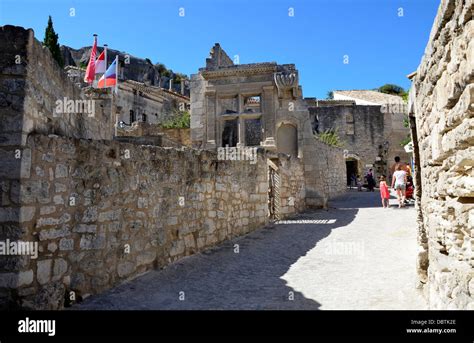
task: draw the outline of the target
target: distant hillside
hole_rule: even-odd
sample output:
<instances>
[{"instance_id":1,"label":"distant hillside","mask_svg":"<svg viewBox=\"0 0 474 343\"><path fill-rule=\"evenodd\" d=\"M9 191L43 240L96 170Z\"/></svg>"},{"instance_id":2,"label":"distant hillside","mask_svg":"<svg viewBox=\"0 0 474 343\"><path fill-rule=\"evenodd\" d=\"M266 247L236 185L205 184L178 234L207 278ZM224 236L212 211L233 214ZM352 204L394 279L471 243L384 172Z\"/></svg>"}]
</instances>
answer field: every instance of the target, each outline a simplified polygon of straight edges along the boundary
<instances>
[{"instance_id":1,"label":"distant hillside","mask_svg":"<svg viewBox=\"0 0 474 343\"><path fill-rule=\"evenodd\" d=\"M123 71L123 75L124 79L134 80L140 82L144 82L151 85L163 87L168 89L170 79L173 79L173 90L180 92L181 88L180 82L182 78L186 78L185 75L168 70L163 64L154 64L148 59L138 58L126 53L111 49L108 49L107 52L109 65L119 53L120 60L124 60L126 55L130 56L130 64L124 66ZM80 67L86 67L90 56L91 46L76 49L62 45L60 48L63 58L65 67L69 65ZM187 82L186 85L185 94L189 95L189 87ZM103 47L98 47L98 55L103 51Z\"/></svg>"}]
</instances>

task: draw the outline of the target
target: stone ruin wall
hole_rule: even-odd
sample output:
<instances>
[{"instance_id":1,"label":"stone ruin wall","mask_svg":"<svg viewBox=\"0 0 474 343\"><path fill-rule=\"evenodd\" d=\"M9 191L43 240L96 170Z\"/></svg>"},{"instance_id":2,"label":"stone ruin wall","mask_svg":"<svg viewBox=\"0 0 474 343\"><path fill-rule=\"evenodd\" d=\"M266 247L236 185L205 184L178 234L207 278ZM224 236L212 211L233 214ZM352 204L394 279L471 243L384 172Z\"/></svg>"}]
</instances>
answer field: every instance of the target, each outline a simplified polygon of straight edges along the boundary
<instances>
[{"instance_id":1,"label":"stone ruin wall","mask_svg":"<svg viewBox=\"0 0 474 343\"><path fill-rule=\"evenodd\" d=\"M20 120L12 118L12 127L2 127L2 132L11 132L13 136L18 137L15 133L22 131L21 141L13 142L24 144L27 136L30 132L40 132L44 134L54 134L71 137L93 139L112 139L113 133L113 122L110 117L110 99L99 94L94 95L96 101L95 106L95 115L91 117L84 113L76 114L55 114L56 101L66 98L72 100L86 100L90 98L68 78L66 73L58 66L48 49L43 47L41 43L35 39L33 30L6 25L0 28L0 40L2 44L2 50L5 54L2 63L1 77L4 82L2 93L12 97L13 105L18 109L21 116ZM17 64L17 57L21 59L21 63ZM13 128L13 123L17 124Z\"/></svg>"},{"instance_id":2,"label":"stone ruin wall","mask_svg":"<svg viewBox=\"0 0 474 343\"><path fill-rule=\"evenodd\" d=\"M430 309L474 309L474 133L474 41L473 0L442 0L432 30L425 54L414 78L411 93L411 114L416 116L416 124L421 170L421 202L417 203L423 221L419 223L419 237L420 251L418 262L420 281L426 283L425 290L428 296Z\"/></svg>"},{"instance_id":3,"label":"stone ruin wall","mask_svg":"<svg viewBox=\"0 0 474 343\"><path fill-rule=\"evenodd\" d=\"M245 161L217 161L215 152L143 146L110 141L91 141L31 134L24 149L31 152L31 163L27 168L30 176L21 178L20 192L14 187L1 195L20 205L15 211L20 220L21 240L39 242L41 256L36 260L23 256L9 272L1 275L3 288L14 288L11 298L25 308L53 309L62 307L65 294L73 290L78 298L97 293L153 268L161 267L221 242L244 234L268 224L268 170L265 156L260 152L256 165ZM304 185L303 170L297 159L290 160L282 158L280 167L283 186L281 190L282 204L281 213L285 216L304 209ZM13 217L2 217L3 227L18 225ZM291 196L295 198L293 206L286 200Z\"/></svg>"},{"instance_id":4,"label":"stone ruin wall","mask_svg":"<svg viewBox=\"0 0 474 343\"><path fill-rule=\"evenodd\" d=\"M323 106L319 107L311 106L310 111L313 122L316 115L319 119L319 131L323 132L328 129L335 129L338 135L344 143L343 149L347 149L351 154L355 153L360 157L359 166L362 178L369 169L366 165L372 165L377 178L383 174L388 178L390 166L394 163L394 157L399 156L403 162L410 163L410 155L406 153L400 143L409 134L409 130L402 126L404 114L382 113L379 106L357 105L343 106L340 105L336 106ZM377 155L382 157L381 161L376 160ZM390 144L386 147L385 142ZM348 131L353 134L347 134Z\"/></svg>"},{"instance_id":5,"label":"stone ruin wall","mask_svg":"<svg viewBox=\"0 0 474 343\"><path fill-rule=\"evenodd\" d=\"M31 30L6 26L0 29L0 41L6 43L5 52L0 58L0 107L2 116L0 138L0 240L39 242L40 252L37 260L27 256L0 256L0 308L21 307L25 308L46 309L62 308L69 292L74 291L76 300L103 291L153 268L163 267L179 259L268 224L268 175L267 156L260 150L256 165L246 161L218 161L216 153L186 148L163 148L109 140L109 132L97 118L73 117L52 117L52 107L56 99L66 96L72 99L81 98L80 92L52 60L51 54L36 41ZM282 184L280 191L282 218L305 209L304 171L299 159L277 158ZM22 56L22 64L11 63L18 54Z\"/></svg>"}]
</instances>

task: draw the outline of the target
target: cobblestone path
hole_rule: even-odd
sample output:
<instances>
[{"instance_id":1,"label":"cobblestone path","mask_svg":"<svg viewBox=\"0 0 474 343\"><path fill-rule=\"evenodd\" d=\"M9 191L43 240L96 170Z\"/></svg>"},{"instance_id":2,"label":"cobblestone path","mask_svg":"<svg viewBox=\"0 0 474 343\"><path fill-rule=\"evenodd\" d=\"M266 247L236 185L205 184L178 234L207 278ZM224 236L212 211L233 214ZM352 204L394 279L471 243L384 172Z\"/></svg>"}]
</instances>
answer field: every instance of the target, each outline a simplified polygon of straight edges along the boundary
<instances>
[{"instance_id":1,"label":"cobblestone path","mask_svg":"<svg viewBox=\"0 0 474 343\"><path fill-rule=\"evenodd\" d=\"M74 306L73 309L177 309L401 309L426 309L426 305L416 286L415 272L416 240L415 211L413 207L398 209L395 205L395 200L391 200L391 208L383 209L380 204L378 192L373 193L350 191L345 195L333 201L329 211L320 210L307 212L286 223L263 228L243 237L225 243L215 248L181 260L162 270L155 270L101 294L87 298L82 304ZM239 244L239 253L234 252L235 244Z\"/></svg>"}]
</instances>

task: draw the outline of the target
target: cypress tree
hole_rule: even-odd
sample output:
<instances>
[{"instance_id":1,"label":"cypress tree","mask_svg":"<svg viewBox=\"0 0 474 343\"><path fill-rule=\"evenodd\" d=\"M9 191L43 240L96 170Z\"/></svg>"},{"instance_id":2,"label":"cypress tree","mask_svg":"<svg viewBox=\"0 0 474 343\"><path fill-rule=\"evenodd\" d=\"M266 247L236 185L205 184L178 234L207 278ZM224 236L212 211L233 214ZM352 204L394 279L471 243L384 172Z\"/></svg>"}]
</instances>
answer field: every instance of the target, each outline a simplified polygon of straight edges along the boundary
<instances>
[{"instance_id":1,"label":"cypress tree","mask_svg":"<svg viewBox=\"0 0 474 343\"><path fill-rule=\"evenodd\" d=\"M49 16L48 23L47 27L45 31L45 35L43 43L43 45L48 47L51 52L53 57L62 68L64 65L63 59L61 53L58 41L58 34L55 33L51 16Z\"/></svg>"}]
</instances>

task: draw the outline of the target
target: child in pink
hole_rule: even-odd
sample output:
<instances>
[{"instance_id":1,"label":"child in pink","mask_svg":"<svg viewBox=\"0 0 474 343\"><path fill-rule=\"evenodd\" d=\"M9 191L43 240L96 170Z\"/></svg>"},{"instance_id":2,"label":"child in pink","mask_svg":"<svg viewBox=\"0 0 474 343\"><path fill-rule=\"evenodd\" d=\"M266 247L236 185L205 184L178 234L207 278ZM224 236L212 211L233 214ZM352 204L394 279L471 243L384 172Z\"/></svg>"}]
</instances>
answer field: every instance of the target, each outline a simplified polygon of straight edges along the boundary
<instances>
[{"instance_id":1,"label":"child in pink","mask_svg":"<svg viewBox=\"0 0 474 343\"><path fill-rule=\"evenodd\" d=\"M388 208L389 206L389 202L390 194L388 186L386 182L385 176L380 176L380 178L379 187L381 196L382 204L384 208Z\"/></svg>"}]
</instances>

